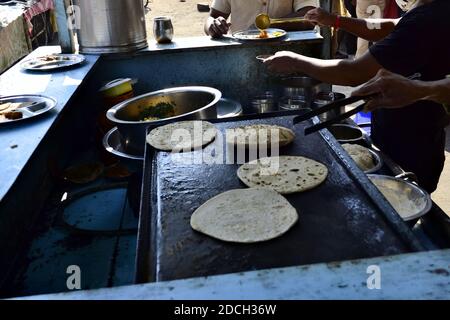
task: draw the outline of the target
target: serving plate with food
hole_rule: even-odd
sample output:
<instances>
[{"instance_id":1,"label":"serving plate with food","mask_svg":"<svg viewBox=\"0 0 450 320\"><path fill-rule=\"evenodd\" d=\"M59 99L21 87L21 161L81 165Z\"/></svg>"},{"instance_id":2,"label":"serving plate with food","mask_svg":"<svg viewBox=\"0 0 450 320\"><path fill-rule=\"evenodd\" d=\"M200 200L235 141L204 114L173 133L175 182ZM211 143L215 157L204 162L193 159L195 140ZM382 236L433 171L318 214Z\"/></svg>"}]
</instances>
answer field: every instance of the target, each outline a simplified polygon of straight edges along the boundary
<instances>
[{"instance_id":1,"label":"serving plate with food","mask_svg":"<svg viewBox=\"0 0 450 320\"><path fill-rule=\"evenodd\" d=\"M49 111L55 107L57 103L57 101L51 97L39 95L18 95L14 96L10 96L0 97L0 125L21 121L39 116Z\"/></svg>"},{"instance_id":2,"label":"serving plate with food","mask_svg":"<svg viewBox=\"0 0 450 320\"><path fill-rule=\"evenodd\" d=\"M25 61L21 63L21 67L26 70L33 71L48 71L71 67L83 63L85 60L85 56L78 54L51 54L43 56L32 58Z\"/></svg>"},{"instance_id":3,"label":"serving plate with food","mask_svg":"<svg viewBox=\"0 0 450 320\"><path fill-rule=\"evenodd\" d=\"M236 39L246 41L260 41L278 39L285 37L287 34L287 32L281 29L273 28L269 28L264 30L252 29L242 31L238 31L232 34L232 36Z\"/></svg>"}]
</instances>

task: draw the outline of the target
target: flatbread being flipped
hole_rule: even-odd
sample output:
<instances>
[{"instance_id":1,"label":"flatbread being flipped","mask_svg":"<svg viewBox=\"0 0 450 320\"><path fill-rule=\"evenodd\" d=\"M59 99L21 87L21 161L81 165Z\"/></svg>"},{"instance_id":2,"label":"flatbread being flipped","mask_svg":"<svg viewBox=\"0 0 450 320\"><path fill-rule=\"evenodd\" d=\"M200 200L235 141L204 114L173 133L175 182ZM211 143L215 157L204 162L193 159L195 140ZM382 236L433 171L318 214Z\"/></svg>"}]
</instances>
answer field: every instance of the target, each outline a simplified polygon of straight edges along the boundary
<instances>
[{"instance_id":1,"label":"flatbread being flipped","mask_svg":"<svg viewBox=\"0 0 450 320\"><path fill-rule=\"evenodd\" d=\"M275 143L278 142L279 146L282 147L292 143L295 139L295 133L291 130L282 126L259 124L255 125L242 126L230 129L227 130L227 143L236 145L237 146L243 146L247 147L265 144L270 148L273 138Z\"/></svg>"},{"instance_id":2,"label":"flatbread being flipped","mask_svg":"<svg viewBox=\"0 0 450 320\"><path fill-rule=\"evenodd\" d=\"M150 145L157 149L165 151L175 151L179 152L184 151L189 151L200 148L208 144L214 140L218 131L213 124L205 121L181 121L162 126L154 129L149 133L146 139Z\"/></svg>"},{"instance_id":3,"label":"flatbread being flipped","mask_svg":"<svg viewBox=\"0 0 450 320\"><path fill-rule=\"evenodd\" d=\"M363 171L367 171L370 170L375 167L375 164L372 155L368 149L362 146L355 144L343 144L342 146L355 162L359 168Z\"/></svg>"},{"instance_id":4,"label":"flatbread being flipped","mask_svg":"<svg viewBox=\"0 0 450 320\"><path fill-rule=\"evenodd\" d=\"M297 192L302 192L316 187L325 181L328 174L328 170L326 166L316 161L304 157L294 156L282 156L278 157L271 157L255 160L241 166L238 170L238 176L243 183L250 187L268 188L276 191L282 194L289 194Z\"/></svg>"},{"instance_id":5,"label":"flatbread being flipped","mask_svg":"<svg viewBox=\"0 0 450 320\"><path fill-rule=\"evenodd\" d=\"M281 195L271 190L256 188L238 189L225 192L211 199L198 208L191 217L190 223L193 229L217 239L230 242L247 243L266 241L280 236L287 232L298 220L298 215L296 209Z\"/></svg>"}]
</instances>

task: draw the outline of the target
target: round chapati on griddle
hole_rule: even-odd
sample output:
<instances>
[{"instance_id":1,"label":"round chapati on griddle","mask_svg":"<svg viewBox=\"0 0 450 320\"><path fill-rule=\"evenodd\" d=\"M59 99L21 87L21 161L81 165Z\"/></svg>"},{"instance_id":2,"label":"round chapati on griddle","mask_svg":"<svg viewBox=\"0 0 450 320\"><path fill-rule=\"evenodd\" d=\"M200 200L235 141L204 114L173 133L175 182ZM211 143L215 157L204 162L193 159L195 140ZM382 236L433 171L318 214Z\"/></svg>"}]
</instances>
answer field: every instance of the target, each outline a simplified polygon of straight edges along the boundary
<instances>
[{"instance_id":1,"label":"round chapati on griddle","mask_svg":"<svg viewBox=\"0 0 450 320\"><path fill-rule=\"evenodd\" d=\"M296 209L282 196L276 192L268 189L251 188L249 189L238 189L225 192L207 201L192 214L190 222L193 229L200 232L217 239L229 242L246 243L252 243L270 240L280 236L287 232L298 221L298 215Z\"/></svg>"},{"instance_id":2,"label":"round chapati on griddle","mask_svg":"<svg viewBox=\"0 0 450 320\"><path fill-rule=\"evenodd\" d=\"M269 149L272 144L278 143L279 147L281 147L291 144L295 139L295 133L290 129L281 126L273 125L260 124L256 125L241 126L227 130L227 143L236 145L237 146L243 146L248 147L266 144Z\"/></svg>"},{"instance_id":3,"label":"round chapati on griddle","mask_svg":"<svg viewBox=\"0 0 450 320\"><path fill-rule=\"evenodd\" d=\"M146 141L152 146L157 149L165 151L177 151L175 152L189 151L200 148L210 143L216 138L217 130L214 125L206 121L181 121L159 127L152 130L147 136Z\"/></svg>"},{"instance_id":4,"label":"round chapati on griddle","mask_svg":"<svg viewBox=\"0 0 450 320\"><path fill-rule=\"evenodd\" d=\"M255 160L243 165L239 168L237 173L240 180L249 187L267 188L283 194L289 194L309 190L318 186L326 180L328 174L328 170L326 166L314 160L308 158L297 156L282 156L278 157L268 157Z\"/></svg>"}]
</instances>

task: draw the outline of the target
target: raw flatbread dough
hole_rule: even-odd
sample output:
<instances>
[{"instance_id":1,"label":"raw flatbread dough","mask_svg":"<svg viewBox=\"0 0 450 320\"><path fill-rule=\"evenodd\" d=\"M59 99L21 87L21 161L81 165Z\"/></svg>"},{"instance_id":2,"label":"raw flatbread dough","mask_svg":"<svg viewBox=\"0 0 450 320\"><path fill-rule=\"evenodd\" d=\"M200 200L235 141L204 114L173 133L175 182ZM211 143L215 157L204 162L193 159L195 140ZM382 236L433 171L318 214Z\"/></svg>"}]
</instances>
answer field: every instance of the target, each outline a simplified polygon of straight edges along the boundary
<instances>
[{"instance_id":1,"label":"raw flatbread dough","mask_svg":"<svg viewBox=\"0 0 450 320\"><path fill-rule=\"evenodd\" d=\"M359 168L363 171L368 171L375 167L375 164L372 155L368 149L362 146L355 144L343 144L342 146L355 162Z\"/></svg>"},{"instance_id":2,"label":"raw flatbread dough","mask_svg":"<svg viewBox=\"0 0 450 320\"><path fill-rule=\"evenodd\" d=\"M272 140L272 134L278 138L278 142L280 147L285 146L291 143L295 140L295 133L291 130L287 128L281 126L260 124L261 125L253 125L237 127L232 129L227 129L227 143L246 147L259 145L267 143L268 148L272 147L271 146Z\"/></svg>"},{"instance_id":3,"label":"raw flatbread dough","mask_svg":"<svg viewBox=\"0 0 450 320\"><path fill-rule=\"evenodd\" d=\"M296 210L284 197L272 190L256 188L238 189L225 192L211 199L198 208L191 217L190 222L193 229L217 239L230 242L247 243L252 243L270 240L280 236L287 232L298 221L298 215Z\"/></svg>"},{"instance_id":4,"label":"raw flatbread dough","mask_svg":"<svg viewBox=\"0 0 450 320\"><path fill-rule=\"evenodd\" d=\"M326 166L316 161L304 157L294 156L281 156L279 157L271 157L255 160L241 166L238 170L238 176L243 183L250 187L268 188L276 191L282 194L289 194L309 190L316 187L325 181L328 174L328 170Z\"/></svg>"},{"instance_id":5,"label":"raw flatbread dough","mask_svg":"<svg viewBox=\"0 0 450 320\"><path fill-rule=\"evenodd\" d=\"M146 139L150 145L157 149L165 151L175 151L180 152L185 151L189 151L200 148L208 144L214 140L218 131L213 124L205 121L181 121L162 126L154 129L149 133Z\"/></svg>"}]
</instances>

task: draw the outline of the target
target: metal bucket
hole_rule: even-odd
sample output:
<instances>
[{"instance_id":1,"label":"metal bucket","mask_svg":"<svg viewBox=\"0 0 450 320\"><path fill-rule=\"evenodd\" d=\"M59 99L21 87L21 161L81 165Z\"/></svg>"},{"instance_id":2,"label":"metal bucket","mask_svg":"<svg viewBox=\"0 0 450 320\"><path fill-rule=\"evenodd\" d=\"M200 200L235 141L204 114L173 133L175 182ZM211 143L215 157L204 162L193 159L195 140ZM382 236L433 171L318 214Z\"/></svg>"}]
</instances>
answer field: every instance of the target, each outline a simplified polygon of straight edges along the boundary
<instances>
[{"instance_id":1,"label":"metal bucket","mask_svg":"<svg viewBox=\"0 0 450 320\"><path fill-rule=\"evenodd\" d=\"M131 52L148 47L147 40L145 18L145 11L142 0L81 0L75 0L75 5L79 7L79 13L80 25L77 31L79 45L81 53L90 54L113 53L118 53Z\"/></svg>"}]
</instances>

